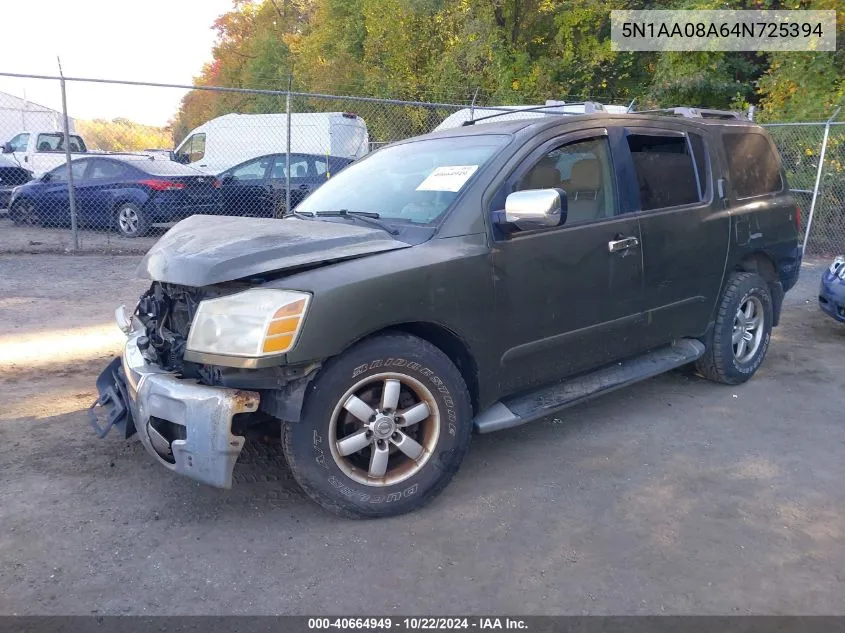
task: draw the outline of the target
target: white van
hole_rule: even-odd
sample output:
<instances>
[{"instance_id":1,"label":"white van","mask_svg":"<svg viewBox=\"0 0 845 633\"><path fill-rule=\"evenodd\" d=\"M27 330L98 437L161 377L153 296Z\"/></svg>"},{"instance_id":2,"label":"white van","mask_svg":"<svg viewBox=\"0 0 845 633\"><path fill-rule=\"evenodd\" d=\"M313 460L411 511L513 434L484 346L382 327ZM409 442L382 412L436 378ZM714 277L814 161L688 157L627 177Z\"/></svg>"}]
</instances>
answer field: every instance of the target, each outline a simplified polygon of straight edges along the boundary
<instances>
[{"instance_id":1,"label":"white van","mask_svg":"<svg viewBox=\"0 0 845 633\"><path fill-rule=\"evenodd\" d=\"M490 121L501 121L539 118L561 114L579 114L595 112L624 113L628 112L628 106L612 105L604 105L596 102L580 103L567 103L563 101L553 100L547 100L544 105L497 106L496 108L464 108L453 113L434 129L435 131L460 127L466 122L472 120L477 121L485 116L497 115ZM513 110L503 115L503 110Z\"/></svg>"},{"instance_id":2,"label":"white van","mask_svg":"<svg viewBox=\"0 0 845 633\"><path fill-rule=\"evenodd\" d=\"M253 158L269 154L285 152L287 148L287 114L242 114L232 113L213 119L193 130L174 152L174 160L191 166L207 173L216 175L233 166ZM368 130L365 121L353 113L331 112L327 113L297 113L291 115L291 152L348 158L358 158L366 154L369 148Z\"/></svg>"}]
</instances>

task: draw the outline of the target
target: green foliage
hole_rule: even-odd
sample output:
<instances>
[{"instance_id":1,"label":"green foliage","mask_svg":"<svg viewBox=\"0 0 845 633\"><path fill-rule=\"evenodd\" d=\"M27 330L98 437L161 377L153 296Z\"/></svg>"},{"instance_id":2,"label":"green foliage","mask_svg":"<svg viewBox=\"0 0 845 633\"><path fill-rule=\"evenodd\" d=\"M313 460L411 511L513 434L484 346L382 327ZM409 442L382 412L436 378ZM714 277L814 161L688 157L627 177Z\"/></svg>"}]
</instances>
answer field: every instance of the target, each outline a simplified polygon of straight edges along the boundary
<instances>
[{"instance_id":1,"label":"green foliage","mask_svg":"<svg viewBox=\"0 0 845 633\"><path fill-rule=\"evenodd\" d=\"M86 141L91 149L107 151L135 151L147 149L169 149L172 145L172 132L170 128L149 126L121 118L117 118L110 121L102 119L88 120L75 120L76 130Z\"/></svg>"},{"instance_id":2,"label":"green foliage","mask_svg":"<svg viewBox=\"0 0 845 633\"><path fill-rule=\"evenodd\" d=\"M466 103L478 91L480 103L537 103L550 98L570 101L591 98L608 103L626 103L635 98L641 106L691 105L723 108L759 105L763 118L819 118L837 103L845 103L845 14L837 0L234 0L233 8L213 25L219 36L210 61L204 68L196 84L285 90L291 72L296 90L322 93L376 96L412 100ZM611 51L609 14L611 9L707 9L712 8L754 9L765 8L839 9L839 49L834 53L631 53ZM228 112L282 112L285 101L279 97L193 91L185 96L172 128L177 141L202 122ZM311 109L327 109L329 103L310 101Z\"/></svg>"}]
</instances>

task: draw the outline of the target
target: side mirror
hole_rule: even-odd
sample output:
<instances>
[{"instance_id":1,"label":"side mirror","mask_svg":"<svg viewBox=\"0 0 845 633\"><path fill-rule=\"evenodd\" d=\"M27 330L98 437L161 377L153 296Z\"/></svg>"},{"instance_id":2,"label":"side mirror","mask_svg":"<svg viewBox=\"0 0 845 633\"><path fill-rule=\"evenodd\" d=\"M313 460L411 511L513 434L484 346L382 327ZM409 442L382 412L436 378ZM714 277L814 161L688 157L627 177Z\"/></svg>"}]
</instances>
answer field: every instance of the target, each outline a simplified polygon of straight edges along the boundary
<instances>
[{"instance_id":1,"label":"side mirror","mask_svg":"<svg viewBox=\"0 0 845 633\"><path fill-rule=\"evenodd\" d=\"M7 142L2 145L2 153L6 154L9 153L13 153L13 149L10 142Z\"/></svg>"},{"instance_id":2,"label":"side mirror","mask_svg":"<svg viewBox=\"0 0 845 633\"><path fill-rule=\"evenodd\" d=\"M503 222L513 224L522 230L527 230L558 226L564 224L567 216L567 199L566 192L562 189L539 189L513 192L507 196L506 201Z\"/></svg>"}]
</instances>

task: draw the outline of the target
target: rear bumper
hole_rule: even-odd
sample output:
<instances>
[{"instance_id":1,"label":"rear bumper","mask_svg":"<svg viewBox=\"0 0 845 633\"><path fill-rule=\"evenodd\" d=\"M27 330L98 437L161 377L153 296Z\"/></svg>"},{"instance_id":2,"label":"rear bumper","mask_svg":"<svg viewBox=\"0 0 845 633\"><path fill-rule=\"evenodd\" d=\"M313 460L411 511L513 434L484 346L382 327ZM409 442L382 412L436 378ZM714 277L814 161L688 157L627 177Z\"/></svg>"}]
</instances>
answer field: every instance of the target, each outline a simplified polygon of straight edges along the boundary
<instances>
[{"instance_id":1,"label":"rear bumper","mask_svg":"<svg viewBox=\"0 0 845 633\"><path fill-rule=\"evenodd\" d=\"M150 206L153 220L161 222L182 219L188 216L200 214L207 215L213 215L219 213L219 204L215 202L210 202L199 204L176 204L169 202L154 200Z\"/></svg>"},{"instance_id":2,"label":"rear bumper","mask_svg":"<svg viewBox=\"0 0 845 633\"><path fill-rule=\"evenodd\" d=\"M244 443L244 437L232 435L232 420L236 414L256 412L259 404L258 392L207 386L184 379L146 362L138 348L137 341L144 331L137 329L130 333L121 358L104 371L97 384L100 397L91 411L99 406L106 409L110 423L130 435L134 427L142 444L159 463L170 470L216 487L231 488L232 472ZM168 428L182 427L176 437L167 437L159 431L163 420ZM94 424L102 436L109 431Z\"/></svg>"}]
</instances>

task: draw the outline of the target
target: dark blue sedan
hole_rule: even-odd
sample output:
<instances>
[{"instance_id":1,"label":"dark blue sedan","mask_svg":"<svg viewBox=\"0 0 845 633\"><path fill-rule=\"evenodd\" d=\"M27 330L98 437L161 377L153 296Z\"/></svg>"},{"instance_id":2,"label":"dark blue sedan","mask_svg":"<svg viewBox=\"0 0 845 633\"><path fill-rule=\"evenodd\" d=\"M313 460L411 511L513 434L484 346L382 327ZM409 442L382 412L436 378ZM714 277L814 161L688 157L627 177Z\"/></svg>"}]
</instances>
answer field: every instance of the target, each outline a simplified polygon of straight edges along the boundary
<instances>
[{"instance_id":1,"label":"dark blue sedan","mask_svg":"<svg viewBox=\"0 0 845 633\"><path fill-rule=\"evenodd\" d=\"M121 155L83 158L71 162L70 167L73 178L78 221L81 226L115 230L125 237L143 236L156 223L169 223L194 214L219 214L219 180L176 162L137 155ZM38 179L17 187L13 192L10 204L10 217L14 222L41 225L70 225L70 206L68 192L68 164L63 164Z\"/></svg>"},{"instance_id":2,"label":"dark blue sedan","mask_svg":"<svg viewBox=\"0 0 845 633\"><path fill-rule=\"evenodd\" d=\"M279 217L284 214L286 205L287 165L286 153L261 156L235 166L220 174L222 212L227 215L263 217ZM293 208L315 189L350 163L354 159L312 154L290 153L291 208Z\"/></svg>"},{"instance_id":3,"label":"dark blue sedan","mask_svg":"<svg viewBox=\"0 0 845 633\"><path fill-rule=\"evenodd\" d=\"M825 272L823 273L820 288L819 297L819 304L821 309L830 316L838 321L845 323L845 257L838 256Z\"/></svg>"}]
</instances>

